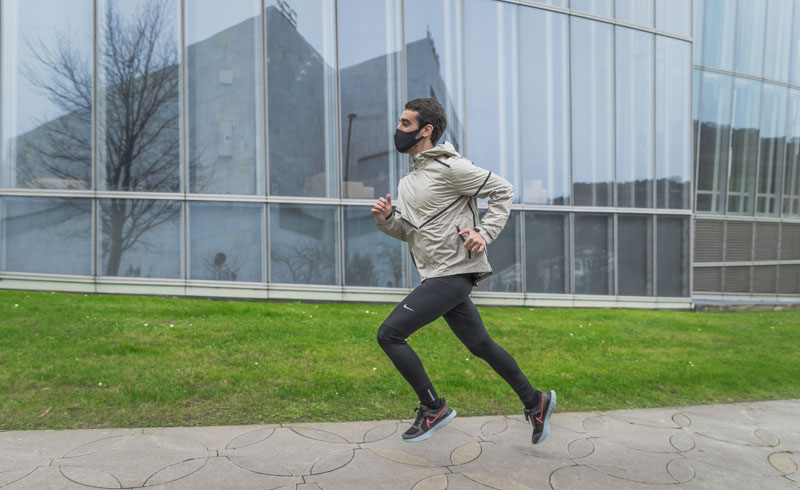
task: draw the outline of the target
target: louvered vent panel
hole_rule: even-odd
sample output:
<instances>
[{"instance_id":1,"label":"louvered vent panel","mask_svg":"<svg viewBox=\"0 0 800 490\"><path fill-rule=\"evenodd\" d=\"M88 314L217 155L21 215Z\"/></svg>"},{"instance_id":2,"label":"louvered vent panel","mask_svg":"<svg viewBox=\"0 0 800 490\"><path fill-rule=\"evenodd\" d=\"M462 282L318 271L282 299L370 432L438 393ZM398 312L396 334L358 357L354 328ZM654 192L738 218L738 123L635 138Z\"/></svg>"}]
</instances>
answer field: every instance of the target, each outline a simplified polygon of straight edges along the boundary
<instances>
[{"instance_id":1,"label":"louvered vent panel","mask_svg":"<svg viewBox=\"0 0 800 490\"><path fill-rule=\"evenodd\" d=\"M777 266L755 266L753 269L753 293L776 293Z\"/></svg>"},{"instance_id":2,"label":"louvered vent panel","mask_svg":"<svg viewBox=\"0 0 800 490\"><path fill-rule=\"evenodd\" d=\"M724 222L720 221L705 221L699 220L695 222L695 253L694 258L695 262L722 262L722 246Z\"/></svg>"},{"instance_id":3,"label":"louvered vent panel","mask_svg":"<svg viewBox=\"0 0 800 490\"><path fill-rule=\"evenodd\" d=\"M755 256L754 260L778 260L778 239L779 223L756 223L756 243L754 252Z\"/></svg>"},{"instance_id":4,"label":"louvered vent panel","mask_svg":"<svg viewBox=\"0 0 800 490\"><path fill-rule=\"evenodd\" d=\"M724 292L746 293L750 292L750 266L746 267L726 267L725 271L723 289Z\"/></svg>"},{"instance_id":5,"label":"louvered vent panel","mask_svg":"<svg viewBox=\"0 0 800 490\"><path fill-rule=\"evenodd\" d=\"M719 267L699 267L694 268L693 285L694 291L701 292L721 292L721 273L722 269Z\"/></svg>"},{"instance_id":6,"label":"louvered vent panel","mask_svg":"<svg viewBox=\"0 0 800 490\"><path fill-rule=\"evenodd\" d=\"M800 225L796 224L788 224L784 223L781 232L781 260L796 260L800 259Z\"/></svg>"},{"instance_id":7,"label":"louvered vent panel","mask_svg":"<svg viewBox=\"0 0 800 490\"><path fill-rule=\"evenodd\" d=\"M800 265L782 265L779 269L779 288L778 292L782 294L800 294Z\"/></svg>"},{"instance_id":8,"label":"louvered vent panel","mask_svg":"<svg viewBox=\"0 0 800 490\"><path fill-rule=\"evenodd\" d=\"M753 224L740 222L728 222L726 233L726 247L725 262L747 261L751 260Z\"/></svg>"}]
</instances>

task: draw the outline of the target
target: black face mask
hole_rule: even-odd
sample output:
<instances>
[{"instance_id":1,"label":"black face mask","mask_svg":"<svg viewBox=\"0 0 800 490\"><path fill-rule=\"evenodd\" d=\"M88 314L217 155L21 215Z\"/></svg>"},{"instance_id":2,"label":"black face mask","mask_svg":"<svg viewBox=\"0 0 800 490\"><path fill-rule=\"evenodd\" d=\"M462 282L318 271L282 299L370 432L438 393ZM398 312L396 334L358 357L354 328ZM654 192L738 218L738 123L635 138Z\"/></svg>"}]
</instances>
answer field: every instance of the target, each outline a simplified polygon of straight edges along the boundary
<instances>
[{"instance_id":1,"label":"black face mask","mask_svg":"<svg viewBox=\"0 0 800 490\"><path fill-rule=\"evenodd\" d=\"M394 140L395 146L398 152L405 153L415 145L421 138L417 138L416 136L421 130L421 129L405 132L397 129L394 136Z\"/></svg>"}]
</instances>

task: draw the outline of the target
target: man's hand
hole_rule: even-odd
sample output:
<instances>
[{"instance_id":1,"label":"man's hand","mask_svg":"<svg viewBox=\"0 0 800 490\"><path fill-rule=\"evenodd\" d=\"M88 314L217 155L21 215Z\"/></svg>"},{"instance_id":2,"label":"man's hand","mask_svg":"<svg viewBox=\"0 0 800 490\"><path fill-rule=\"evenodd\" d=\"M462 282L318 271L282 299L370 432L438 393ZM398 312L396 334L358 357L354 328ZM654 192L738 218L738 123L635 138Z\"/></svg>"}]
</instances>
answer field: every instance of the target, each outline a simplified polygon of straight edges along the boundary
<instances>
[{"instance_id":1,"label":"man's hand","mask_svg":"<svg viewBox=\"0 0 800 490\"><path fill-rule=\"evenodd\" d=\"M463 240L465 234L469 234L464 241L464 245L469 251L479 253L484 251L486 246L486 242L484 238L476 231L471 229L463 229L457 233L461 236Z\"/></svg>"},{"instance_id":2,"label":"man's hand","mask_svg":"<svg viewBox=\"0 0 800 490\"><path fill-rule=\"evenodd\" d=\"M385 200L383 197L379 198L373 207L371 211L372 215L377 219L386 219L391 215L392 211L392 206L390 194L387 194Z\"/></svg>"}]
</instances>

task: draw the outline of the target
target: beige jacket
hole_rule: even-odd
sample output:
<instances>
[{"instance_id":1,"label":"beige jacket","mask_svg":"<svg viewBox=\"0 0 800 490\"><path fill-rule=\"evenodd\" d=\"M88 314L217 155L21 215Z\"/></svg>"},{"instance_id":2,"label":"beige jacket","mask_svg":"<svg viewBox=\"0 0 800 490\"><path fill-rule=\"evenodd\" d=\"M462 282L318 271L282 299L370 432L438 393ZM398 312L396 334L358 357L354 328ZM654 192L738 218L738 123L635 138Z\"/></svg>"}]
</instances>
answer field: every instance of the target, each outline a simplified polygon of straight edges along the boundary
<instances>
[{"instance_id":1,"label":"beige jacket","mask_svg":"<svg viewBox=\"0 0 800 490\"><path fill-rule=\"evenodd\" d=\"M376 219L379 229L390 236L408 242L412 259L423 281L428 278L465 273L478 273L475 283L490 275L492 271L486 252L475 253L462 246L467 235L461 236L457 233L464 228L476 229L486 241L487 245L497 238L509 217L513 193L512 185L501 177L477 166L457 153L450 142L444 142L429 150L421 152L412 158L411 163L414 169L400 180L392 214L387 219ZM482 220L478 218L477 198L490 198L489 207Z\"/></svg>"}]
</instances>

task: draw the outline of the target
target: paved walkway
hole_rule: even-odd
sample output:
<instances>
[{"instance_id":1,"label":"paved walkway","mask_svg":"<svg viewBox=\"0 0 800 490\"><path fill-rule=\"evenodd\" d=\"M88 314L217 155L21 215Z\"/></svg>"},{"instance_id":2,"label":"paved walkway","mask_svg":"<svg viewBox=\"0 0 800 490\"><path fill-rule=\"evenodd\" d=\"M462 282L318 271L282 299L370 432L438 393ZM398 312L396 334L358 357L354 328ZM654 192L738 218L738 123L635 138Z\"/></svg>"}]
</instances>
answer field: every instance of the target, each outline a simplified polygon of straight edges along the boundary
<instances>
[{"instance_id":1,"label":"paved walkway","mask_svg":"<svg viewBox=\"0 0 800 490\"><path fill-rule=\"evenodd\" d=\"M0 432L0 486L3 490L38 489L138 488L204 490L208 489L375 490L585 489L589 490L682 489L800 489L800 400L586 413L555 413L550 437L540 446L530 446L530 431L521 416L459 417L428 441L411 445L398 439L408 422L402 421L191 428Z\"/></svg>"}]
</instances>

